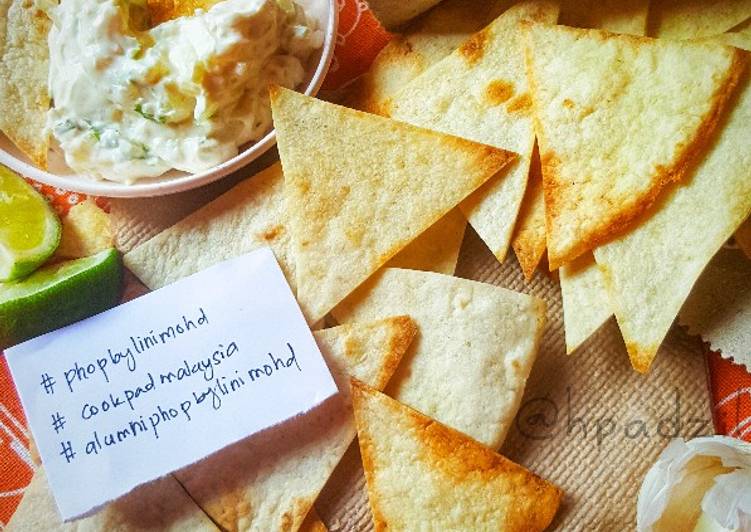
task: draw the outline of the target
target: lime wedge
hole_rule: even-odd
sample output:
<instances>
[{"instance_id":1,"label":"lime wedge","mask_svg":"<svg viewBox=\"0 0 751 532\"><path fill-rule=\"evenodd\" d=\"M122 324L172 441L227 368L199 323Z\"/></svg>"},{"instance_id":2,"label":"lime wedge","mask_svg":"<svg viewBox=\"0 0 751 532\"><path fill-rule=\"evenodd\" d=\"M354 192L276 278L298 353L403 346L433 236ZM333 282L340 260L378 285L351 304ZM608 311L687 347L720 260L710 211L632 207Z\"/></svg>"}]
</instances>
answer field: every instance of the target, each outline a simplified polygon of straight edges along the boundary
<instances>
[{"instance_id":1,"label":"lime wedge","mask_svg":"<svg viewBox=\"0 0 751 532\"><path fill-rule=\"evenodd\" d=\"M36 269L50 257L59 244L61 232L60 220L46 201L37 191L22 178L4 166L0 165L0 282L15 280L27 275Z\"/></svg>"},{"instance_id":2,"label":"lime wedge","mask_svg":"<svg viewBox=\"0 0 751 532\"><path fill-rule=\"evenodd\" d=\"M112 248L89 257L45 266L22 280L0 284L0 349L10 346L101 312L118 303L121 287L122 270L119 252Z\"/></svg>"}]
</instances>

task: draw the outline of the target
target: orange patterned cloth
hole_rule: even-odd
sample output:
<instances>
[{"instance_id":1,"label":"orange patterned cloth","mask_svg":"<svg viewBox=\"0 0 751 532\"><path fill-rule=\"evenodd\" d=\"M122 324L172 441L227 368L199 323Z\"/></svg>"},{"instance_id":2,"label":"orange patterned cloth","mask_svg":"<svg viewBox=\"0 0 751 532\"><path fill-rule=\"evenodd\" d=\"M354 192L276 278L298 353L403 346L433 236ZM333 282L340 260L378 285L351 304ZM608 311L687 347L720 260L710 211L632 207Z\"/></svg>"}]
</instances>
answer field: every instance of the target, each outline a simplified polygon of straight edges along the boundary
<instances>
[{"instance_id":1,"label":"orange patterned cloth","mask_svg":"<svg viewBox=\"0 0 751 532\"><path fill-rule=\"evenodd\" d=\"M4 358L0 355L0 529L11 517L32 477L33 465L29 450L30 438L23 413ZM338 0L340 20L335 52L330 71L324 83L324 89L338 89L364 72L381 49L392 37L379 24L369 11L365 0ZM714 408L713 415L717 432L741 438L751 442L751 375L742 367L723 359L715 353L709 353L707 357L710 379L710 391ZM34 182L35 187L44 194L63 217L72 206L86 199L86 195L70 192ZM103 208L109 208L106 199L96 198L97 203Z\"/></svg>"}]
</instances>

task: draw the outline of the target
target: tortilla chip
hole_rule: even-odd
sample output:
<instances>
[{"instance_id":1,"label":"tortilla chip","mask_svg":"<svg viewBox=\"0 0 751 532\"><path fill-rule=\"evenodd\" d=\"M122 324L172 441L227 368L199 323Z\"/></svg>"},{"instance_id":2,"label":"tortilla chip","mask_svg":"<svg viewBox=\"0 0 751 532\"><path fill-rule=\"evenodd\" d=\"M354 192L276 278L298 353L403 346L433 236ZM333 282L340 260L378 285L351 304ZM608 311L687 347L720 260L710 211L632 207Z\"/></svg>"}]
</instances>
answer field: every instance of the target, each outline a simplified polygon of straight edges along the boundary
<instances>
[{"instance_id":1,"label":"tortilla chip","mask_svg":"<svg viewBox=\"0 0 751 532\"><path fill-rule=\"evenodd\" d=\"M346 106L367 112L384 115L383 104L411 80L415 78L432 65L451 53L472 34L494 20L509 4L510 0L445 0L408 26L404 34L396 36L381 51L371 65L369 71L347 87L344 102Z\"/></svg>"},{"instance_id":2,"label":"tortilla chip","mask_svg":"<svg viewBox=\"0 0 751 532\"><path fill-rule=\"evenodd\" d=\"M285 175L285 188L297 270L298 301L311 324L318 320L417 236L436 222L467 196L514 159L513 153L331 104L277 86L270 92L279 152Z\"/></svg>"},{"instance_id":3,"label":"tortilla chip","mask_svg":"<svg viewBox=\"0 0 751 532\"><path fill-rule=\"evenodd\" d=\"M606 322L613 313L610 305L608 292L605 287L602 275L591 253L587 253L569 264L562 266L559 272L562 299L566 348L567 354L571 354Z\"/></svg>"},{"instance_id":4,"label":"tortilla chip","mask_svg":"<svg viewBox=\"0 0 751 532\"><path fill-rule=\"evenodd\" d=\"M712 37L701 39L705 41L712 41L719 42L723 44L746 50L751 49L751 32L747 33L735 32L729 32L731 33L726 33Z\"/></svg>"},{"instance_id":5,"label":"tortilla chip","mask_svg":"<svg viewBox=\"0 0 751 532\"><path fill-rule=\"evenodd\" d=\"M618 33L623 33L635 35L646 35L649 6L649 0L563 0L561 7L560 24L584 28L596 28Z\"/></svg>"},{"instance_id":6,"label":"tortilla chip","mask_svg":"<svg viewBox=\"0 0 751 532\"><path fill-rule=\"evenodd\" d=\"M409 1L397 0L368 0L368 5L370 9L383 26L389 30L402 25L428 10L441 1L439 0L413 0Z\"/></svg>"},{"instance_id":7,"label":"tortilla chip","mask_svg":"<svg viewBox=\"0 0 751 532\"><path fill-rule=\"evenodd\" d=\"M535 147L531 160L528 182L524 198L520 207L519 214L514 230L514 235L512 239L512 246L526 280L530 281L546 250L545 209L542 181L542 172L539 154L539 150Z\"/></svg>"},{"instance_id":8,"label":"tortilla chip","mask_svg":"<svg viewBox=\"0 0 751 532\"><path fill-rule=\"evenodd\" d=\"M314 332L315 337L341 392L313 410L235 444L175 474L194 500L225 530L298 530L318 495L356 434L349 392L349 378L354 376L379 389L385 386L416 333L415 324L405 316L372 323L351 325Z\"/></svg>"},{"instance_id":9,"label":"tortilla chip","mask_svg":"<svg viewBox=\"0 0 751 532\"><path fill-rule=\"evenodd\" d=\"M740 50L711 43L678 42L558 26L526 25L527 68L531 86L536 128L542 161L546 214L548 260L552 270L624 232L646 211L666 185L682 180L706 150L748 61Z\"/></svg>"},{"instance_id":10,"label":"tortilla chip","mask_svg":"<svg viewBox=\"0 0 751 532\"><path fill-rule=\"evenodd\" d=\"M403 35L396 36L387 44L372 63L369 71L348 86L345 93L344 105L360 110L377 114L385 114L384 104L405 85L435 63L452 52L473 33L489 23L507 7L509 0L445 0L411 23ZM441 273L453 274L466 226L466 218L457 209L433 226L433 230L426 231L400 252L398 261L392 266L435 271ZM429 250L441 251L437 255Z\"/></svg>"},{"instance_id":11,"label":"tortilla chip","mask_svg":"<svg viewBox=\"0 0 751 532\"><path fill-rule=\"evenodd\" d=\"M185 16L192 16L197 9L207 10L222 0L147 0L148 9L150 16L152 25L155 26L163 22Z\"/></svg>"},{"instance_id":12,"label":"tortilla chip","mask_svg":"<svg viewBox=\"0 0 751 532\"><path fill-rule=\"evenodd\" d=\"M49 52L46 38L52 23L34 1L22 0L0 0L0 130L37 166L46 169L49 144L49 135L46 129L46 118L51 103L48 91Z\"/></svg>"},{"instance_id":13,"label":"tortilla chip","mask_svg":"<svg viewBox=\"0 0 751 532\"><path fill-rule=\"evenodd\" d=\"M377 114L385 114L384 104L405 85L433 64L452 52L473 33L489 23L507 7L509 0L445 0L409 25L404 35L397 36L386 45L371 65L370 70L347 87L343 105L360 110ZM456 209L431 229L419 236L397 256L402 256L393 266L435 271L441 273L453 274L466 225L466 218ZM429 250L441 251L437 255Z\"/></svg>"},{"instance_id":14,"label":"tortilla chip","mask_svg":"<svg viewBox=\"0 0 751 532\"><path fill-rule=\"evenodd\" d=\"M748 258L751 259L751 219L747 219L739 228L736 232L734 236L737 244Z\"/></svg>"},{"instance_id":15,"label":"tortilla chip","mask_svg":"<svg viewBox=\"0 0 751 532\"><path fill-rule=\"evenodd\" d=\"M290 235L287 228L284 198L284 180L280 164L277 163L244 181L165 231L140 245L124 256L124 263L145 285L152 289L159 288L225 260L245 254L262 247L270 245L293 291L295 286L294 264L291 253Z\"/></svg>"},{"instance_id":16,"label":"tortilla chip","mask_svg":"<svg viewBox=\"0 0 751 532\"><path fill-rule=\"evenodd\" d=\"M62 220L62 232L60 244L55 252L56 257L64 259L75 259L90 256L114 246L114 238L109 215L99 207L92 199L87 200L72 207L68 213Z\"/></svg>"},{"instance_id":17,"label":"tortilla chip","mask_svg":"<svg viewBox=\"0 0 751 532\"><path fill-rule=\"evenodd\" d=\"M490 181L460 206L470 223L500 262L505 258L528 178L530 160L534 144L534 137L520 36L519 22L523 20L555 22L558 12L557 4L551 2L530 0L512 7L487 27L472 37L453 53L429 69L399 92L387 106L391 117L417 125L519 153L521 160L508 171Z\"/></svg>"},{"instance_id":18,"label":"tortilla chip","mask_svg":"<svg viewBox=\"0 0 751 532\"><path fill-rule=\"evenodd\" d=\"M662 38L673 39L687 39L717 35L729 31L751 17L751 0L651 0L650 7L649 35Z\"/></svg>"},{"instance_id":19,"label":"tortilla chip","mask_svg":"<svg viewBox=\"0 0 751 532\"><path fill-rule=\"evenodd\" d=\"M218 531L218 529L197 505L191 500L177 481L170 475L143 485L88 517L69 522L62 522L43 468L39 466L25 491L22 501L5 529L8 532L48 531L65 532L75 532L84 530L125 532L130 531L153 532L170 531Z\"/></svg>"},{"instance_id":20,"label":"tortilla chip","mask_svg":"<svg viewBox=\"0 0 751 532\"><path fill-rule=\"evenodd\" d=\"M627 235L595 250L595 258L604 275L605 284L634 368L641 372L647 371L671 325L699 276L713 256L751 213L751 162L748 149L748 126L751 122L751 84L746 76L739 97L708 154L685 185L674 185L652 213Z\"/></svg>"},{"instance_id":21,"label":"tortilla chip","mask_svg":"<svg viewBox=\"0 0 751 532\"><path fill-rule=\"evenodd\" d=\"M459 209L455 208L419 236L403 249L388 262L387 266L392 267L428 271L432 271L449 275L454 275L466 226L466 219Z\"/></svg>"},{"instance_id":22,"label":"tortilla chip","mask_svg":"<svg viewBox=\"0 0 751 532\"><path fill-rule=\"evenodd\" d=\"M311 508L301 526L299 529L299 532L328 532L327 528L320 518L314 507Z\"/></svg>"},{"instance_id":23,"label":"tortilla chip","mask_svg":"<svg viewBox=\"0 0 751 532\"><path fill-rule=\"evenodd\" d=\"M538 350L545 319L545 304L537 298L486 284L433 273L387 268L370 280L334 310L334 316L341 322L363 321L394 314L408 314L416 321L420 332L418 339L398 369L386 391L389 395L494 448L500 447L518 409L527 379Z\"/></svg>"},{"instance_id":24,"label":"tortilla chip","mask_svg":"<svg viewBox=\"0 0 751 532\"><path fill-rule=\"evenodd\" d=\"M560 489L469 437L430 418L358 382L353 382L353 403L370 504L376 530L423 530L428 522L433 530L473 530L542 531L550 524L557 511L563 494Z\"/></svg>"},{"instance_id":25,"label":"tortilla chip","mask_svg":"<svg viewBox=\"0 0 751 532\"><path fill-rule=\"evenodd\" d=\"M566 349L567 354L571 354L603 325L613 313L601 274L591 253L586 253L569 264L562 266L559 271L562 300ZM640 35L644 35L646 28L647 2L627 2L618 10L612 5L605 12L620 13L618 17L602 17L603 13L598 6L605 6L606 2L588 6L596 13L590 20L596 24L592 27ZM577 2L571 1L571 9L575 4L580 16L584 16L584 6ZM635 22L631 27L627 27L628 12L632 14ZM620 22L622 26L618 29L612 28Z\"/></svg>"}]
</instances>

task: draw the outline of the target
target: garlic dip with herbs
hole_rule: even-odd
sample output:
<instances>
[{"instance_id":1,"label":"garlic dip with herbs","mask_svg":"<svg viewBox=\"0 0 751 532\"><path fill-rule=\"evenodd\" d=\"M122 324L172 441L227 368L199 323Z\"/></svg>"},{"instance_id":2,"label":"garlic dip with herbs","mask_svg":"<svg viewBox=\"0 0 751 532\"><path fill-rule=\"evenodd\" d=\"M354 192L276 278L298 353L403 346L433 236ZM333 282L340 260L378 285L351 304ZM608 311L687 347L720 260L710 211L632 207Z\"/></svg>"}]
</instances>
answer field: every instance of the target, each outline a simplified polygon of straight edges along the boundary
<instances>
[{"instance_id":1,"label":"garlic dip with herbs","mask_svg":"<svg viewBox=\"0 0 751 532\"><path fill-rule=\"evenodd\" d=\"M64 0L48 9L53 24L49 37L50 59L50 91L54 104L48 115L48 125L72 170L97 178L130 183L142 178L158 176L173 168L193 173L204 171L235 156L240 145L261 139L271 128L271 114L267 87L272 84L293 88L304 80L308 58L322 45L323 37L315 22L307 17L302 8L290 0L224 0L205 11L199 10L192 16L170 20L150 29L146 28L146 0Z\"/></svg>"}]
</instances>

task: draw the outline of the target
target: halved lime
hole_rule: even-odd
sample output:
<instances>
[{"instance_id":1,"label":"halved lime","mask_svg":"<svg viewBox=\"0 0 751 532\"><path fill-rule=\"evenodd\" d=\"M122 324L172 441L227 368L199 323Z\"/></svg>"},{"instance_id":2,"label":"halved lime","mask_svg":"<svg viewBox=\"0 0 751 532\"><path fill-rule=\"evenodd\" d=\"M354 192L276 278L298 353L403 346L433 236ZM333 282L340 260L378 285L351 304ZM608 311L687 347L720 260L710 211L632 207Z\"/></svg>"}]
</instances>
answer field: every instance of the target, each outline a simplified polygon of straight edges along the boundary
<instances>
[{"instance_id":1,"label":"halved lime","mask_svg":"<svg viewBox=\"0 0 751 532\"><path fill-rule=\"evenodd\" d=\"M118 303L121 289L122 269L119 252L112 248L89 257L55 264L41 268L23 280L0 284L0 349L10 346L101 312Z\"/></svg>"},{"instance_id":2,"label":"halved lime","mask_svg":"<svg viewBox=\"0 0 751 532\"><path fill-rule=\"evenodd\" d=\"M48 259L59 244L61 232L60 220L42 195L17 174L0 164L0 282L15 280L31 273Z\"/></svg>"}]
</instances>

